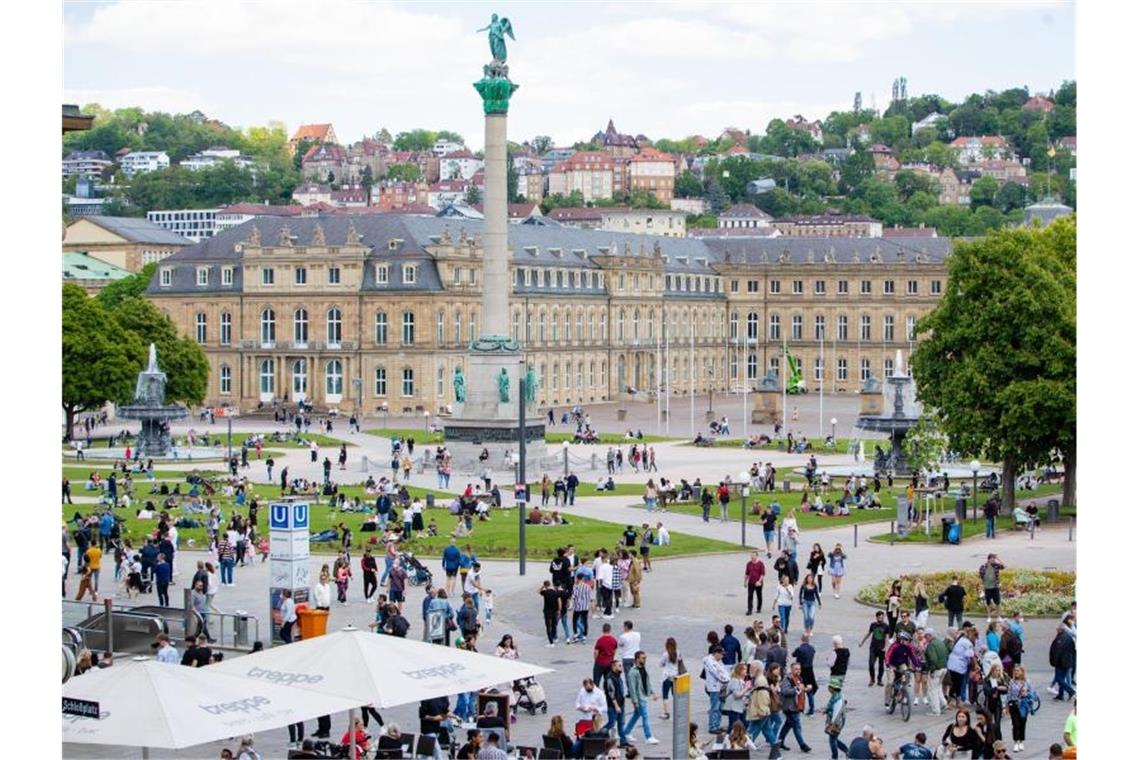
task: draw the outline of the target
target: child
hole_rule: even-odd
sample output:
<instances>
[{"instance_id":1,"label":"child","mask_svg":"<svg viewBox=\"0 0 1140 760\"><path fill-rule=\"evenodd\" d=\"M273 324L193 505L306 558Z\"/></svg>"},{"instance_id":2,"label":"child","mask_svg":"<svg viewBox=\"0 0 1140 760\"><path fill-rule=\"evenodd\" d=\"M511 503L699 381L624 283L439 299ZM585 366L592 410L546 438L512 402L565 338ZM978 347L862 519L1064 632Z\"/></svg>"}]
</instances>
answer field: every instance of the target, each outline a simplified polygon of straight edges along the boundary
<instances>
[{"instance_id":1,"label":"child","mask_svg":"<svg viewBox=\"0 0 1140 760\"><path fill-rule=\"evenodd\" d=\"M263 536L259 542L258 549L261 556L261 561L265 562L269 555L269 549L270 549L268 537Z\"/></svg>"},{"instance_id":2,"label":"child","mask_svg":"<svg viewBox=\"0 0 1140 760\"><path fill-rule=\"evenodd\" d=\"M143 591L142 568L140 557L136 554L130 558L128 567L127 584L127 593L129 598L137 598L138 594Z\"/></svg>"},{"instance_id":3,"label":"child","mask_svg":"<svg viewBox=\"0 0 1140 760\"><path fill-rule=\"evenodd\" d=\"M483 604L485 611L485 622L489 625L492 621L494 603L492 591L491 589L485 589L483 593Z\"/></svg>"}]
</instances>

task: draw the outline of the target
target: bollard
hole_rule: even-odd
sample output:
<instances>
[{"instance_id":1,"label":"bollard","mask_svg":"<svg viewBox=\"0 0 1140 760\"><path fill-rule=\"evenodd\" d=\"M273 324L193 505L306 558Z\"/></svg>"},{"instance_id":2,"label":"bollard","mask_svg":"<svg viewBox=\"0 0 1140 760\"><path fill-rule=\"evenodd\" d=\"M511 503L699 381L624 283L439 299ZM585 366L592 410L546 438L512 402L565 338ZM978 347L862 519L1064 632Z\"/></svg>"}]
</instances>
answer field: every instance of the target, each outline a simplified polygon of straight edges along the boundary
<instances>
[{"instance_id":1,"label":"bollard","mask_svg":"<svg viewBox=\"0 0 1140 760\"><path fill-rule=\"evenodd\" d=\"M1068 541L1073 542L1073 531L1075 518L1070 515L1069 520Z\"/></svg>"},{"instance_id":2,"label":"bollard","mask_svg":"<svg viewBox=\"0 0 1140 760\"><path fill-rule=\"evenodd\" d=\"M893 519L890 523L890 545L893 546L895 537L895 527L896 523Z\"/></svg>"},{"instance_id":3,"label":"bollard","mask_svg":"<svg viewBox=\"0 0 1140 760\"><path fill-rule=\"evenodd\" d=\"M853 546L856 547L858 546L858 525L857 523L853 525L854 533L854 541Z\"/></svg>"},{"instance_id":4,"label":"bollard","mask_svg":"<svg viewBox=\"0 0 1140 760\"><path fill-rule=\"evenodd\" d=\"M1035 519L1031 518L1029 522L1029 532L1031 541L1035 540L1035 531L1036 523Z\"/></svg>"},{"instance_id":5,"label":"bollard","mask_svg":"<svg viewBox=\"0 0 1140 760\"><path fill-rule=\"evenodd\" d=\"M111 598L105 598L104 601L106 632L105 651L114 654L113 610L113 604Z\"/></svg>"}]
</instances>

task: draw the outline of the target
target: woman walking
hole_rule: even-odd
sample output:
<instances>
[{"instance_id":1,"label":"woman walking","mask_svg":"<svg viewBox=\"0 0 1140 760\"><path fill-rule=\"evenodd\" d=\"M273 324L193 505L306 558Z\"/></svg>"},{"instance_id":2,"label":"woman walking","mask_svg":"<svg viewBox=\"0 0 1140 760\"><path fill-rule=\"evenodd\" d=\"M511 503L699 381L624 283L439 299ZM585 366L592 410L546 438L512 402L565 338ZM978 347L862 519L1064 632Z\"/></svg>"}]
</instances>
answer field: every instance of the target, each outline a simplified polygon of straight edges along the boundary
<instances>
[{"instance_id":1,"label":"woman walking","mask_svg":"<svg viewBox=\"0 0 1140 760\"><path fill-rule=\"evenodd\" d=\"M816 576L815 581L815 585L818 590L822 591L823 587L824 573L828 562L826 556L819 543L812 544L812 546L807 564L808 574Z\"/></svg>"},{"instance_id":2,"label":"woman walking","mask_svg":"<svg viewBox=\"0 0 1140 760\"><path fill-rule=\"evenodd\" d=\"M788 632L790 615L792 607L794 603L796 594L795 590L792 586L787 575L781 575L773 604L779 615L781 629L785 634Z\"/></svg>"},{"instance_id":3,"label":"woman walking","mask_svg":"<svg viewBox=\"0 0 1140 760\"><path fill-rule=\"evenodd\" d=\"M219 578L215 568L212 562L206 562L205 567L207 575L206 586L206 596L208 609L212 612L221 613L221 610L217 608L214 602L219 586Z\"/></svg>"},{"instance_id":4,"label":"woman walking","mask_svg":"<svg viewBox=\"0 0 1140 760\"><path fill-rule=\"evenodd\" d=\"M646 483L644 497L647 512L651 512L655 511L657 507L658 495L657 489L653 479L649 479Z\"/></svg>"},{"instance_id":5,"label":"woman walking","mask_svg":"<svg viewBox=\"0 0 1140 760\"><path fill-rule=\"evenodd\" d=\"M314 588L314 604L316 609L328 611L331 607L331 574L327 563L321 567L318 582Z\"/></svg>"},{"instance_id":6,"label":"woman walking","mask_svg":"<svg viewBox=\"0 0 1140 760\"><path fill-rule=\"evenodd\" d=\"M1009 686L1009 680L1002 669L1000 661L994 661L984 679L982 683L982 687L986 711L992 716L993 735L995 739L1002 739L1001 722L1001 717L1008 700Z\"/></svg>"},{"instance_id":7,"label":"woman walking","mask_svg":"<svg viewBox=\"0 0 1140 760\"><path fill-rule=\"evenodd\" d=\"M1013 676L1008 685L1006 700L1011 721L1012 729L1013 752L1022 752L1024 748L1026 724L1028 717L1035 708L1034 704L1036 696L1028 680L1023 667L1019 664L1013 666Z\"/></svg>"},{"instance_id":8,"label":"woman walking","mask_svg":"<svg viewBox=\"0 0 1140 760\"><path fill-rule=\"evenodd\" d=\"M926 628L929 614L929 597L923 580L920 578L916 581L914 590L915 602L915 615L914 622L918 629Z\"/></svg>"},{"instance_id":9,"label":"woman walking","mask_svg":"<svg viewBox=\"0 0 1140 760\"><path fill-rule=\"evenodd\" d=\"M893 638L896 631L901 605L901 599L902 595L901 586L901 581L897 580L892 583L888 597L886 607L886 611L888 630L888 636Z\"/></svg>"},{"instance_id":10,"label":"woman walking","mask_svg":"<svg viewBox=\"0 0 1140 760\"><path fill-rule=\"evenodd\" d=\"M340 604L347 604L347 591L351 573L347 562L343 558L339 558L336 562L335 579L337 590L337 597Z\"/></svg>"},{"instance_id":11,"label":"woman walking","mask_svg":"<svg viewBox=\"0 0 1140 760\"><path fill-rule=\"evenodd\" d=\"M804 633L810 637L813 629L816 610L821 606L821 596L816 585L816 575L809 573L805 577L799 591L799 605L803 613Z\"/></svg>"},{"instance_id":12,"label":"woman walking","mask_svg":"<svg viewBox=\"0 0 1140 760\"><path fill-rule=\"evenodd\" d=\"M660 665L662 670L662 686L661 690L662 710L661 719L670 719L669 698L673 691L676 677L681 674L681 670L684 666L682 658L679 654L675 638L669 637L665 640L664 651L661 657Z\"/></svg>"},{"instance_id":13,"label":"woman walking","mask_svg":"<svg viewBox=\"0 0 1140 760\"><path fill-rule=\"evenodd\" d=\"M847 557L841 545L838 542L828 557L829 571L834 597L839 600L843 578L846 572L845 565Z\"/></svg>"},{"instance_id":14,"label":"woman walking","mask_svg":"<svg viewBox=\"0 0 1140 760\"><path fill-rule=\"evenodd\" d=\"M738 662L732 667L731 676L727 685L727 693L724 699L723 713L727 719L726 725L730 727L743 722L745 715L745 709L750 688L746 679L748 667L744 662Z\"/></svg>"}]
</instances>

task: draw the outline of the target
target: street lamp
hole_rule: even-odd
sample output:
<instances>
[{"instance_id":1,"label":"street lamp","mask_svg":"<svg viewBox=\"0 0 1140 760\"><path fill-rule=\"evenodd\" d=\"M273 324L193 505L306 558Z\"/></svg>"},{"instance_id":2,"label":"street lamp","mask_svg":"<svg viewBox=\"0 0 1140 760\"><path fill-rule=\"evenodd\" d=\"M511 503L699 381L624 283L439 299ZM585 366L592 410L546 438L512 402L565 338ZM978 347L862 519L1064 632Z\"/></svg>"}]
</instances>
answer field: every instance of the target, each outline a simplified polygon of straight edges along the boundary
<instances>
[{"instance_id":1,"label":"street lamp","mask_svg":"<svg viewBox=\"0 0 1140 760\"><path fill-rule=\"evenodd\" d=\"M564 464L564 477L569 476L569 449L570 445L569 441L563 441L562 444Z\"/></svg>"},{"instance_id":2,"label":"street lamp","mask_svg":"<svg viewBox=\"0 0 1140 760\"><path fill-rule=\"evenodd\" d=\"M384 421L383 425L386 430L388 422L388 417L389 409L388 402L384 401L381 405L380 410L383 416Z\"/></svg>"},{"instance_id":3,"label":"street lamp","mask_svg":"<svg viewBox=\"0 0 1140 760\"><path fill-rule=\"evenodd\" d=\"M429 429L430 411L425 409L424 414L425 431L425 435L429 434Z\"/></svg>"},{"instance_id":4,"label":"street lamp","mask_svg":"<svg viewBox=\"0 0 1140 760\"><path fill-rule=\"evenodd\" d=\"M738 476L738 480L740 484L741 502L741 543L742 547L746 547L746 529L747 499L749 492L750 475L748 471L741 471Z\"/></svg>"},{"instance_id":5,"label":"street lamp","mask_svg":"<svg viewBox=\"0 0 1140 760\"><path fill-rule=\"evenodd\" d=\"M970 468L973 474L973 519L976 524L977 520L978 502L977 479L981 464L976 458L970 462Z\"/></svg>"},{"instance_id":6,"label":"street lamp","mask_svg":"<svg viewBox=\"0 0 1140 760\"><path fill-rule=\"evenodd\" d=\"M834 416L830 419L831 431L831 436L834 445L835 442L835 429L837 424L837 420Z\"/></svg>"}]
</instances>

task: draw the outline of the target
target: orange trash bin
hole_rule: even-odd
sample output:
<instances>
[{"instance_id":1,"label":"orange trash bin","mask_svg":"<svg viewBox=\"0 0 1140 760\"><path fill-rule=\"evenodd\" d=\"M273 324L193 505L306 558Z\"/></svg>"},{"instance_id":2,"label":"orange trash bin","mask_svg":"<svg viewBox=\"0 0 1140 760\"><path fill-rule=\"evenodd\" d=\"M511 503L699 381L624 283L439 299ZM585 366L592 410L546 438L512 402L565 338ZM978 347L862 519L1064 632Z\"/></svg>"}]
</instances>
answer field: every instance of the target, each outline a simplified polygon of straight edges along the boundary
<instances>
[{"instance_id":1,"label":"orange trash bin","mask_svg":"<svg viewBox=\"0 0 1140 760\"><path fill-rule=\"evenodd\" d=\"M307 639L318 636L324 635L326 632L329 613L327 610L309 609L298 609L297 612L299 625L302 639Z\"/></svg>"}]
</instances>

